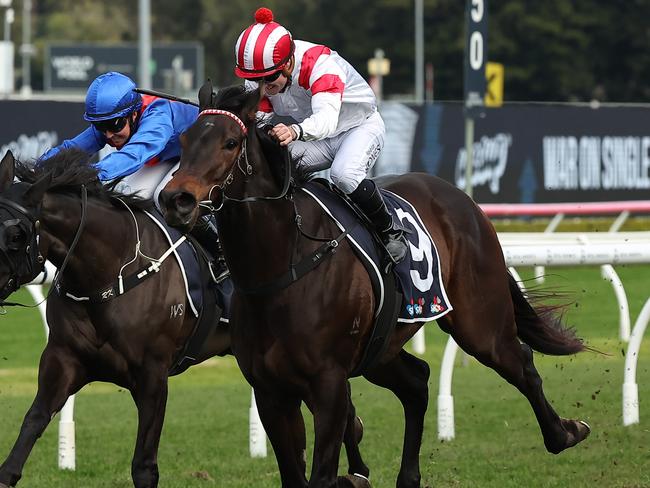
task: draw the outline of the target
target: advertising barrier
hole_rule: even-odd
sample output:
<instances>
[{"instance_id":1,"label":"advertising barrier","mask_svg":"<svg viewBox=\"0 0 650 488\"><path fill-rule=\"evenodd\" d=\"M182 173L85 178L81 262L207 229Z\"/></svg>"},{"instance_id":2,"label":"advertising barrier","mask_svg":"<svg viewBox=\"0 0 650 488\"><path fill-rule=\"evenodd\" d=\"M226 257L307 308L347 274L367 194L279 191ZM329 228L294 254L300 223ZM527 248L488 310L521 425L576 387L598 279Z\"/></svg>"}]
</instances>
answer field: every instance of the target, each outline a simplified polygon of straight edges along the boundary
<instances>
[{"instance_id":1,"label":"advertising barrier","mask_svg":"<svg viewBox=\"0 0 650 488\"><path fill-rule=\"evenodd\" d=\"M644 200L650 198L650 106L602 106L598 108L571 105L529 104L509 104L499 109L486 109L486 117L476 119L475 128L473 183L473 197L479 203L539 203ZM413 105L395 102L384 102L380 109L387 129L385 146L373 170L375 175L404 173L410 171L420 171L436 175L464 189L466 154L464 136L463 103L440 103ZM19 158L35 158L64 139L73 136L86 126L82 118L83 103L36 100L0 100L3 123L0 129L0 148L2 155L10 148Z\"/></svg>"}]
</instances>

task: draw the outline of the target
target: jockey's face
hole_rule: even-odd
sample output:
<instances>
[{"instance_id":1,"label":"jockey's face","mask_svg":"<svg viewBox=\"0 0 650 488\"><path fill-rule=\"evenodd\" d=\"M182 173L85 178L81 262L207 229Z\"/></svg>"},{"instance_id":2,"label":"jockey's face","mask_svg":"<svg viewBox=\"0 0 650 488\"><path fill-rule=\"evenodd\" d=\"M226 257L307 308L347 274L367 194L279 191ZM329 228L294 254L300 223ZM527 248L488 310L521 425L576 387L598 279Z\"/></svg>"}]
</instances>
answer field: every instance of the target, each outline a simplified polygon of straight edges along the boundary
<instances>
[{"instance_id":1,"label":"jockey's face","mask_svg":"<svg viewBox=\"0 0 650 488\"><path fill-rule=\"evenodd\" d=\"M294 57L292 56L288 63L283 67L281 71L273 75L268 76L264 78L264 95L269 96L276 95L281 92L286 88L294 66Z\"/></svg>"},{"instance_id":2,"label":"jockey's face","mask_svg":"<svg viewBox=\"0 0 650 488\"><path fill-rule=\"evenodd\" d=\"M104 136L105 134L107 144L119 150L127 143L130 138L132 134L131 127L132 123L126 123L124 127L120 130L116 132L112 132L109 130L104 131ZM136 117L137 117L137 113L134 112L128 116L131 122L134 122Z\"/></svg>"},{"instance_id":3,"label":"jockey's face","mask_svg":"<svg viewBox=\"0 0 650 488\"><path fill-rule=\"evenodd\" d=\"M283 72L277 79L271 82L265 82L264 87L265 95L269 96L276 95L282 91L285 87L288 79Z\"/></svg>"}]
</instances>

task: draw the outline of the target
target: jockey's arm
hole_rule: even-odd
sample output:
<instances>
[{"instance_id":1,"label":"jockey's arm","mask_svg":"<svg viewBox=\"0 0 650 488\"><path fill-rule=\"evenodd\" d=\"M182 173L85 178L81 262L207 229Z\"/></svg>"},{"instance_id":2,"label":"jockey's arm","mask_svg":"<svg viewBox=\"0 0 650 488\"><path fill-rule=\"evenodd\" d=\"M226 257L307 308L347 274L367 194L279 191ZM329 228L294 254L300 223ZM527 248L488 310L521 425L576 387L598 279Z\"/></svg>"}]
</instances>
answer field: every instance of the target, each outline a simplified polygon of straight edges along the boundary
<instances>
[{"instance_id":1,"label":"jockey's arm","mask_svg":"<svg viewBox=\"0 0 650 488\"><path fill-rule=\"evenodd\" d=\"M96 153L106 145L106 140L104 136L91 125L74 138L65 140L59 145L50 149L41 156L39 160L49 159L59 153L61 150L75 148L82 150L90 154Z\"/></svg>"},{"instance_id":2,"label":"jockey's arm","mask_svg":"<svg viewBox=\"0 0 650 488\"><path fill-rule=\"evenodd\" d=\"M100 180L104 181L131 174L140 169L148 161L160 154L166 146L173 134L172 114L169 100L156 100L147 108L141 117L136 131L121 149L110 154L97 163Z\"/></svg>"},{"instance_id":3,"label":"jockey's arm","mask_svg":"<svg viewBox=\"0 0 650 488\"><path fill-rule=\"evenodd\" d=\"M307 141L324 139L329 137L336 131L342 102L340 93L319 92L312 96L311 105L313 114L299 124L302 129L303 135L303 140Z\"/></svg>"},{"instance_id":4,"label":"jockey's arm","mask_svg":"<svg viewBox=\"0 0 650 488\"><path fill-rule=\"evenodd\" d=\"M311 108L312 114L299 124L302 131L302 139L307 141L324 139L330 137L335 133L338 123L346 81L346 74L331 56L321 56L312 68L309 74L309 89L312 93L311 102Z\"/></svg>"}]
</instances>

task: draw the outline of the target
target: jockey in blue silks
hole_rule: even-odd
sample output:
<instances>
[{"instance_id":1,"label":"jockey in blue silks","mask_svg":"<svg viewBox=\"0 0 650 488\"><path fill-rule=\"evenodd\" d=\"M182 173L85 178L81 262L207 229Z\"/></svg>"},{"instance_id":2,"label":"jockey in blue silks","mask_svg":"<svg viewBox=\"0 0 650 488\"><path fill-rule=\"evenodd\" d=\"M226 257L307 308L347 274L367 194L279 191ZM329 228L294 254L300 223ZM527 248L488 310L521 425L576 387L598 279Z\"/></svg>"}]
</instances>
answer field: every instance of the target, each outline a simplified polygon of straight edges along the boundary
<instances>
[{"instance_id":1,"label":"jockey in blue silks","mask_svg":"<svg viewBox=\"0 0 650 488\"><path fill-rule=\"evenodd\" d=\"M47 151L40 159L52 157L62 149L75 148L94 154L107 145L117 149L97 162L100 180L107 181L122 178L115 188L124 193L136 193L145 198L152 198L158 207L158 196L177 168L181 150L179 136L194 123L198 116L198 108L192 105L148 95L141 95L135 91L136 85L129 77L117 72L108 72L97 77L90 85L86 94L84 119L91 125L78 135ZM199 240L215 257L220 258L220 247L214 223L208 219L203 219L197 225L197 231L193 233Z\"/></svg>"},{"instance_id":2,"label":"jockey in blue silks","mask_svg":"<svg viewBox=\"0 0 650 488\"><path fill-rule=\"evenodd\" d=\"M135 175L124 180L123 190L139 191L145 197L153 197L155 186L151 188L153 172L162 179L179 160L181 151L179 137L198 117L198 107L148 95L143 96L134 91L137 85L128 77L118 72L108 72L97 77L89 87L86 97L84 119L91 123L87 129L44 154L43 158L49 158L61 149L74 147L92 154L108 145L118 149L97 162L101 181L108 181L120 177Z\"/></svg>"}]
</instances>

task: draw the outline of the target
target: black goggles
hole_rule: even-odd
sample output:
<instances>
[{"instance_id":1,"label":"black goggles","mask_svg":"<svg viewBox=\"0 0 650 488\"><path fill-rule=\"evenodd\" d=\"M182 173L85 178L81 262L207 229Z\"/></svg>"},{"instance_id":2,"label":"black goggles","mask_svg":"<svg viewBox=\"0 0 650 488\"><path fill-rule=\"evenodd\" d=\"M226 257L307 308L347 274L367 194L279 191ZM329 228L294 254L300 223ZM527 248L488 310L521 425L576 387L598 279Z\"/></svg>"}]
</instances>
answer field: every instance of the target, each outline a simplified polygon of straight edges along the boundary
<instances>
[{"instance_id":1,"label":"black goggles","mask_svg":"<svg viewBox=\"0 0 650 488\"><path fill-rule=\"evenodd\" d=\"M279 70L274 73L263 77L255 78L249 78L250 81L260 82L262 80L268 83L271 83L275 81L279 78L282 73L282 70Z\"/></svg>"},{"instance_id":2,"label":"black goggles","mask_svg":"<svg viewBox=\"0 0 650 488\"><path fill-rule=\"evenodd\" d=\"M93 125L98 131L103 133L108 132L115 133L119 132L124 129L128 121L128 117L126 116L124 117L119 117L112 119L92 122Z\"/></svg>"}]
</instances>

